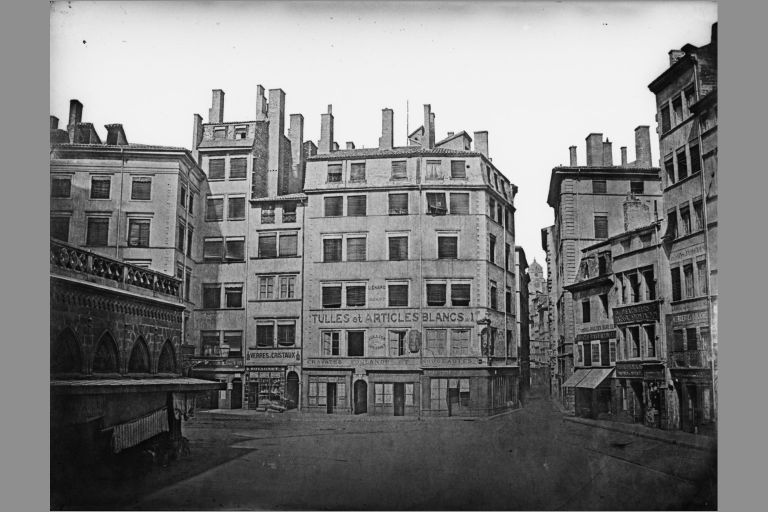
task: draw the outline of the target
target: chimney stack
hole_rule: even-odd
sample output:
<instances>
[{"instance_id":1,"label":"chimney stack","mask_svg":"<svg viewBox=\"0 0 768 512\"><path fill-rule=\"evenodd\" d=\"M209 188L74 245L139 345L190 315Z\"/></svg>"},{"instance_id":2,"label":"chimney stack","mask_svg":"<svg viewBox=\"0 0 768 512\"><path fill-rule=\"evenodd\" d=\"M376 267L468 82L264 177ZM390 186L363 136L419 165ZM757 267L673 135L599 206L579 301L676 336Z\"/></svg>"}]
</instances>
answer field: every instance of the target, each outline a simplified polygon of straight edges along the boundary
<instances>
[{"instance_id":1,"label":"chimney stack","mask_svg":"<svg viewBox=\"0 0 768 512\"><path fill-rule=\"evenodd\" d=\"M268 118L269 122L268 133L267 183L269 194L281 195L287 192L288 185L287 178L288 171L285 160L285 150L286 140L284 135L285 131L285 93L280 89L270 89L268 103Z\"/></svg>"},{"instance_id":2,"label":"chimney stack","mask_svg":"<svg viewBox=\"0 0 768 512\"><path fill-rule=\"evenodd\" d=\"M602 166L603 158L602 133L590 133L586 139L586 144L587 160L586 165L592 167L597 167Z\"/></svg>"},{"instance_id":3,"label":"chimney stack","mask_svg":"<svg viewBox=\"0 0 768 512\"><path fill-rule=\"evenodd\" d=\"M685 52L681 50L671 50L668 52L669 58L669 65L671 66L675 64L679 59L685 56Z\"/></svg>"},{"instance_id":4,"label":"chimney stack","mask_svg":"<svg viewBox=\"0 0 768 512\"><path fill-rule=\"evenodd\" d=\"M290 124L288 136L291 144L291 173L289 187L289 193L293 193L300 192L303 187L304 175L303 127L304 119L301 114L290 114Z\"/></svg>"},{"instance_id":5,"label":"chimney stack","mask_svg":"<svg viewBox=\"0 0 768 512\"><path fill-rule=\"evenodd\" d=\"M578 164L577 163L577 147L575 146L571 146L569 147L570 157L570 166L575 168Z\"/></svg>"},{"instance_id":6,"label":"chimney stack","mask_svg":"<svg viewBox=\"0 0 768 512\"><path fill-rule=\"evenodd\" d=\"M612 143L607 139L603 143L603 157L602 161L604 166L609 166L607 167L613 166L612 153Z\"/></svg>"},{"instance_id":7,"label":"chimney stack","mask_svg":"<svg viewBox=\"0 0 768 512\"><path fill-rule=\"evenodd\" d=\"M265 88L261 85L257 85L256 114L255 121L263 121L267 120L268 108L267 101L265 97Z\"/></svg>"},{"instance_id":8,"label":"chimney stack","mask_svg":"<svg viewBox=\"0 0 768 512\"><path fill-rule=\"evenodd\" d=\"M119 145L123 146L128 145L127 137L126 136L122 124L109 124L104 126L107 130L107 136L106 145Z\"/></svg>"},{"instance_id":9,"label":"chimney stack","mask_svg":"<svg viewBox=\"0 0 768 512\"><path fill-rule=\"evenodd\" d=\"M340 147L338 143L334 141L332 146L332 150L334 151L338 151Z\"/></svg>"},{"instance_id":10,"label":"chimney stack","mask_svg":"<svg viewBox=\"0 0 768 512\"><path fill-rule=\"evenodd\" d=\"M620 149L621 153L621 166L626 168L627 164L627 147L623 145Z\"/></svg>"},{"instance_id":11,"label":"chimney stack","mask_svg":"<svg viewBox=\"0 0 768 512\"><path fill-rule=\"evenodd\" d=\"M194 153L196 151L203 138L203 122L201 114L193 114L193 140L192 149Z\"/></svg>"},{"instance_id":12,"label":"chimney stack","mask_svg":"<svg viewBox=\"0 0 768 512\"><path fill-rule=\"evenodd\" d=\"M49 118L50 126L50 130L54 130L58 129L58 126L59 120L56 116L50 115Z\"/></svg>"},{"instance_id":13,"label":"chimney stack","mask_svg":"<svg viewBox=\"0 0 768 512\"><path fill-rule=\"evenodd\" d=\"M474 133L475 151L480 153L489 158L488 135L488 131L476 131Z\"/></svg>"},{"instance_id":14,"label":"chimney stack","mask_svg":"<svg viewBox=\"0 0 768 512\"><path fill-rule=\"evenodd\" d=\"M349 141L347 142L346 143L346 149L349 150L353 150L355 149L355 145L354 142L350 141Z\"/></svg>"},{"instance_id":15,"label":"chimney stack","mask_svg":"<svg viewBox=\"0 0 768 512\"><path fill-rule=\"evenodd\" d=\"M67 130L69 135L69 142L72 143L76 142L75 140L76 136L77 126L82 120L83 104L76 99L72 99L70 102L69 117L69 121L67 126Z\"/></svg>"},{"instance_id":16,"label":"chimney stack","mask_svg":"<svg viewBox=\"0 0 768 512\"><path fill-rule=\"evenodd\" d=\"M334 120L332 112L332 105L328 105L328 109L327 113L321 115L321 135L318 147L318 154L326 154L332 152L334 143L333 140L333 130Z\"/></svg>"},{"instance_id":17,"label":"chimney stack","mask_svg":"<svg viewBox=\"0 0 768 512\"><path fill-rule=\"evenodd\" d=\"M431 112L430 113L430 125L429 136L430 148L434 148L435 146L436 141L435 122L435 114Z\"/></svg>"},{"instance_id":18,"label":"chimney stack","mask_svg":"<svg viewBox=\"0 0 768 512\"><path fill-rule=\"evenodd\" d=\"M431 112L431 105L425 103L424 108L424 114L423 118L424 122L424 137L422 141L422 147L429 149L434 149L434 118Z\"/></svg>"},{"instance_id":19,"label":"chimney stack","mask_svg":"<svg viewBox=\"0 0 768 512\"><path fill-rule=\"evenodd\" d=\"M216 89L212 91L212 106L209 110L209 123L223 123L224 106L224 92L220 89Z\"/></svg>"},{"instance_id":20,"label":"chimney stack","mask_svg":"<svg viewBox=\"0 0 768 512\"><path fill-rule=\"evenodd\" d=\"M393 109L386 108L382 110L382 134L379 140L379 149L386 150L393 148Z\"/></svg>"},{"instance_id":21,"label":"chimney stack","mask_svg":"<svg viewBox=\"0 0 768 512\"><path fill-rule=\"evenodd\" d=\"M650 142L649 126L638 126L635 130L636 165L638 167L652 167L651 149Z\"/></svg>"}]
</instances>

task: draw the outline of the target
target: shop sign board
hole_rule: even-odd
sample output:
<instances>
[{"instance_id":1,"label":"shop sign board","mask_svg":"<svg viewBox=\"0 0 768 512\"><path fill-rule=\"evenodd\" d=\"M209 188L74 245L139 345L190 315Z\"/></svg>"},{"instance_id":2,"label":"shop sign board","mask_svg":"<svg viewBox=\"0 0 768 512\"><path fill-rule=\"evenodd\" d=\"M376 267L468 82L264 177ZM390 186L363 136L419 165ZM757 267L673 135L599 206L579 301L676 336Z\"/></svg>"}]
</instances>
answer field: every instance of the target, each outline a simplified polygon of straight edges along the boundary
<instances>
[{"instance_id":1,"label":"shop sign board","mask_svg":"<svg viewBox=\"0 0 768 512\"><path fill-rule=\"evenodd\" d=\"M305 368L355 368L378 369L396 369L400 368L417 369L421 367L456 367L477 366L478 362L478 358L474 357L411 357L407 358L403 357L395 358L308 358L305 362Z\"/></svg>"},{"instance_id":2,"label":"shop sign board","mask_svg":"<svg viewBox=\"0 0 768 512\"><path fill-rule=\"evenodd\" d=\"M613 330L594 332L580 333L576 335L576 341L585 341L602 340L612 338L616 338L616 329L611 329Z\"/></svg>"},{"instance_id":3,"label":"shop sign board","mask_svg":"<svg viewBox=\"0 0 768 512\"><path fill-rule=\"evenodd\" d=\"M712 375L711 371L699 369L694 370L684 369L670 369L673 378L685 381L694 381L712 383Z\"/></svg>"},{"instance_id":4,"label":"shop sign board","mask_svg":"<svg viewBox=\"0 0 768 512\"><path fill-rule=\"evenodd\" d=\"M250 371L247 376L251 379L255 379L258 378L259 374L262 373L285 372L286 367L278 366L261 366L254 369L257 371Z\"/></svg>"},{"instance_id":5,"label":"shop sign board","mask_svg":"<svg viewBox=\"0 0 768 512\"><path fill-rule=\"evenodd\" d=\"M477 317L474 311L467 309L450 308L443 310L421 312L417 309L413 310L377 310L355 311L321 312L311 312L308 319L310 324L318 326L339 325L364 325L411 326L420 322L425 323L455 325L470 323L474 324Z\"/></svg>"},{"instance_id":6,"label":"shop sign board","mask_svg":"<svg viewBox=\"0 0 768 512\"><path fill-rule=\"evenodd\" d=\"M616 378L643 378L643 369L641 363L633 363L617 362L615 367L616 369Z\"/></svg>"},{"instance_id":7,"label":"shop sign board","mask_svg":"<svg viewBox=\"0 0 768 512\"><path fill-rule=\"evenodd\" d=\"M647 322L654 322L659 320L659 309L658 302L655 301L650 303L636 304L623 307L613 308L614 320L616 324L642 323Z\"/></svg>"},{"instance_id":8,"label":"shop sign board","mask_svg":"<svg viewBox=\"0 0 768 512\"><path fill-rule=\"evenodd\" d=\"M695 310L671 314L667 316L671 319L671 323L672 327L682 327L692 325L708 324L708 313L707 309L698 309L700 310Z\"/></svg>"},{"instance_id":9,"label":"shop sign board","mask_svg":"<svg viewBox=\"0 0 768 512\"><path fill-rule=\"evenodd\" d=\"M301 361L301 351L297 349L280 350L268 349L248 349L246 356L246 365L251 366L269 364L285 365L296 364Z\"/></svg>"},{"instance_id":10,"label":"shop sign board","mask_svg":"<svg viewBox=\"0 0 768 512\"><path fill-rule=\"evenodd\" d=\"M657 365L643 367L643 380L652 380L665 381L664 367Z\"/></svg>"}]
</instances>

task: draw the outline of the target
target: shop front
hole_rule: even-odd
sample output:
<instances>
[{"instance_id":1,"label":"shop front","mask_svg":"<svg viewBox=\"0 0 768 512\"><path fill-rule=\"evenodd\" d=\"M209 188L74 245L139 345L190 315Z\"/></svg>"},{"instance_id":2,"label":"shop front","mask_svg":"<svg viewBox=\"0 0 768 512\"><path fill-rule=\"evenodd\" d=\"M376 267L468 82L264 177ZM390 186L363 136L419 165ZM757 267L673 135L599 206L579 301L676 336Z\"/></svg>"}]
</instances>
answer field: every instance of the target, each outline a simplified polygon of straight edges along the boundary
<instances>
[{"instance_id":1,"label":"shop front","mask_svg":"<svg viewBox=\"0 0 768 512\"><path fill-rule=\"evenodd\" d=\"M246 372L245 383L247 408L255 410L273 410L282 411L299 407L300 399L301 351L297 349L282 350L266 349L248 349L246 356Z\"/></svg>"},{"instance_id":2,"label":"shop front","mask_svg":"<svg viewBox=\"0 0 768 512\"><path fill-rule=\"evenodd\" d=\"M302 392L305 398L302 404L302 411L309 413L334 414L351 414L353 410L351 393L353 376L353 370L330 370L306 370Z\"/></svg>"},{"instance_id":3,"label":"shop front","mask_svg":"<svg viewBox=\"0 0 768 512\"><path fill-rule=\"evenodd\" d=\"M714 417L712 393L712 372L707 369L672 369L671 373L680 406L680 429L686 432L699 434L714 435L716 431Z\"/></svg>"},{"instance_id":4,"label":"shop front","mask_svg":"<svg viewBox=\"0 0 768 512\"><path fill-rule=\"evenodd\" d=\"M242 409L244 404L243 388L244 370L241 359L225 359L191 358L190 362L193 366L190 373L194 377L218 382L224 385L220 389L201 394L198 398L197 405L198 409Z\"/></svg>"}]
</instances>

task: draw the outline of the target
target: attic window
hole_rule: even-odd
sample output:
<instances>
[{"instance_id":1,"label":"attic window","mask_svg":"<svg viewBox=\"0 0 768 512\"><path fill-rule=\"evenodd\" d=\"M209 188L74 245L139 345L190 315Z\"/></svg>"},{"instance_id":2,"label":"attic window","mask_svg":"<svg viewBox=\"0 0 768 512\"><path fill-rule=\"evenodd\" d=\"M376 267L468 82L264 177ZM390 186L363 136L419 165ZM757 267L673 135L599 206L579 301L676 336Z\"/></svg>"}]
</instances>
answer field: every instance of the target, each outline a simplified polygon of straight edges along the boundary
<instances>
[{"instance_id":1,"label":"attic window","mask_svg":"<svg viewBox=\"0 0 768 512\"><path fill-rule=\"evenodd\" d=\"M239 127L235 127L235 139L245 139L247 136L247 126L237 126Z\"/></svg>"},{"instance_id":2,"label":"attic window","mask_svg":"<svg viewBox=\"0 0 768 512\"><path fill-rule=\"evenodd\" d=\"M224 127L216 127L218 128L214 128L214 134L213 132L214 139L222 139L226 138L226 128Z\"/></svg>"}]
</instances>

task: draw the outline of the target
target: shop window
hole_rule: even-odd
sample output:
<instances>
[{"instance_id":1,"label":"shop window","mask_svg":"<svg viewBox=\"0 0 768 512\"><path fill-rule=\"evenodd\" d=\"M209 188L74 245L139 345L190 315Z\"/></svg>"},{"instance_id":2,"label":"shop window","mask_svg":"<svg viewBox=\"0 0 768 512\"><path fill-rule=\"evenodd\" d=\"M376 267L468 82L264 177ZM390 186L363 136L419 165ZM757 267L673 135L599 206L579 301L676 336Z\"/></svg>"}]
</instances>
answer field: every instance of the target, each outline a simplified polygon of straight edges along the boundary
<instances>
[{"instance_id":1,"label":"shop window","mask_svg":"<svg viewBox=\"0 0 768 512\"><path fill-rule=\"evenodd\" d=\"M393 403L393 383L374 383L374 389L375 405L388 405Z\"/></svg>"},{"instance_id":2,"label":"shop window","mask_svg":"<svg viewBox=\"0 0 768 512\"><path fill-rule=\"evenodd\" d=\"M51 183L51 198L69 198L71 194L71 177L67 176L68 177L56 177L52 178Z\"/></svg>"},{"instance_id":3,"label":"shop window","mask_svg":"<svg viewBox=\"0 0 768 512\"><path fill-rule=\"evenodd\" d=\"M347 356L353 357L364 356L364 331L347 331Z\"/></svg>"},{"instance_id":4,"label":"shop window","mask_svg":"<svg viewBox=\"0 0 768 512\"><path fill-rule=\"evenodd\" d=\"M391 166L391 179L396 180L407 179L407 162L404 160L401 161L392 161Z\"/></svg>"},{"instance_id":5,"label":"shop window","mask_svg":"<svg viewBox=\"0 0 768 512\"><path fill-rule=\"evenodd\" d=\"M321 347L323 356L336 356L340 355L339 351L340 331L325 331L321 333L321 341L322 345Z\"/></svg>"},{"instance_id":6,"label":"shop window","mask_svg":"<svg viewBox=\"0 0 768 512\"><path fill-rule=\"evenodd\" d=\"M579 345L581 350L580 351L584 359L584 366L592 366L592 356L591 345L588 343L580 343Z\"/></svg>"},{"instance_id":7,"label":"shop window","mask_svg":"<svg viewBox=\"0 0 768 512\"><path fill-rule=\"evenodd\" d=\"M389 201L389 206L388 211L389 215L408 215L408 193L394 193L388 195Z\"/></svg>"},{"instance_id":8,"label":"shop window","mask_svg":"<svg viewBox=\"0 0 768 512\"><path fill-rule=\"evenodd\" d=\"M151 189L152 179L149 177L136 177L132 179L131 200L147 200L147 201L151 199Z\"/></svg>"},{"instance_id":9,"label":"shop window","mask_svg":"<svg viewBox=\"0 0 768 512\"><path fill-rule=\"evenodd\" d=\"M367 212L367 197L364 195L356 195L352 196L347 196L347 216L366 216Z\"/></svg>"},{"instance_id":10,"label":"shop window","mask_svg":"<svg viewBox=\"0 0 768 512\"><path fill-rule=\"evenodd\" d=\"M342 181L342 164L328 164L327 177L327 181L330 183L337 183Z\"/></svg>"}]
</instances>

